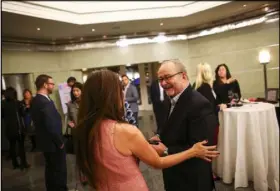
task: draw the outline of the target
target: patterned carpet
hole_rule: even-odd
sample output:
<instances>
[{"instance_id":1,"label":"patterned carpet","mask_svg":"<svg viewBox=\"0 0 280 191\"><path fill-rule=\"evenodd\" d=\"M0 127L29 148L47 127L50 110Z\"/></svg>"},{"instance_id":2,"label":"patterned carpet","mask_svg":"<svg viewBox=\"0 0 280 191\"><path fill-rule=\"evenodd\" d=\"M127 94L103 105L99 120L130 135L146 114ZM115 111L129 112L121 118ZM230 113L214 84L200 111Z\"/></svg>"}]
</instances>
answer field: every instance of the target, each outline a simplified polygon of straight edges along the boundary
<instances>
[{"instance_id":1,"label":"patterned carpet","mask_svg":"<svg viewBox=\"0 0 280 191\"><path fill-rule=\"evenodd\" d=\"M42 154L37 152L33 153L27 152L27 158L28 162L33 166L27 171L22 172L18 170L13 170L12 167L11 161L5 160L5 157L2 157L2 182L1 186L3 191L45 191L44 176L44 162ZM150 191L164 191L163 181L162 178L162 174L160 170L156 170L149 167L143 163L140 163L140 168L146 181ZM154 127L154 123L153 118L151 112L141 112L140 115L139 126L145 137L150 137L153 135ZM75 179L75 157L72 155L68 155L67 158L68 184L69 190L74 190L76 184ZM216 191L235 191L233 184L229 185L225 184L220 181L216 181ZM253 183L250 183L248 188L239 188L235 190L239 191L253 191ZM89 188L84 188L79 185L78 188L79 191L87 191ZM30 144L28 141L26 145L26 151L30 150Z\"/></svg>"}]
</instances>

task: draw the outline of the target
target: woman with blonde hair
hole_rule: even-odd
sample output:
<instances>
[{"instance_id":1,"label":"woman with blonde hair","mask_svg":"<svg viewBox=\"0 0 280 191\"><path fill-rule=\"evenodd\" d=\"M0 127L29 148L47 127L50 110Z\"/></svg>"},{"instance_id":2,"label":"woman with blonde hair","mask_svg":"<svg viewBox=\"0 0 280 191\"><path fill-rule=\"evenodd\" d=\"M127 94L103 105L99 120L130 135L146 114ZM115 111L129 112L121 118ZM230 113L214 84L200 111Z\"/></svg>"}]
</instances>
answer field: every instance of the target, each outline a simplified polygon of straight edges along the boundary
<instances>
[{"instance_id":1,"label":"woman with blonde hair","mask_svg":"<svg viewBox=\"0 0 280 191\"><path fill-rule=\"evenodd\" d=\"M213 82L214 80L211 67L209 64L205 63L199 63L197 67L197 74L196 81L193 88L199 92L211 102L215 111L216 115L218 115L218 112L223 109L227 107L225 106L227 105L223 104L218 105L219 101L217 100L216 95L213 89Z\"/></svg>"},{"instance_id":2,"label":"woman with blonde hair","mask_svg":"<svg viewBox=\"0 0 280 191\"><path fill-rule=\"evenodd\" d=\"M207 98L212 105L213 107L213 109L217 117L217 121L219 122L218 117L218 112L223 109L227 107L225 104L217 104L220 102L216 99L216 95L213 89L213 83L214 79L212 74L212 70L210 65L206 63L199 63L197 67L197 74L196 81L194 85L194 89L198 91L200 93L206 98ZM219 125L216 129L215 141L214 144L217 144L218 140ZM214 175L213 175L215 180L219 179Z\"/></svg>"}]
</instances>

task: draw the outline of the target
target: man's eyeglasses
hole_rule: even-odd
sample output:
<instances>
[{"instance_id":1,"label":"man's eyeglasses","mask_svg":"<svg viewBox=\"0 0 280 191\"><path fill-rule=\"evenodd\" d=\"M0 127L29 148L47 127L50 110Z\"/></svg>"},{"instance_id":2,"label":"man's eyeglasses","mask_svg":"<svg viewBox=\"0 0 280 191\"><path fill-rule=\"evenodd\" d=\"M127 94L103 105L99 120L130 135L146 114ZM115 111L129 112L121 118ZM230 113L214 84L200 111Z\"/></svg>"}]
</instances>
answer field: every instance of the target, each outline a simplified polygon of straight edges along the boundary
<instances>
[{"instance_id":1,"label":"man's eyeglasses","mask_svg":"<svg viewBox=\"0 0 280 191\"><path fill-rule=\"evenodd\" d=\"M164 81L168 81L169 80L173 77L179 74L183 73L184 72L179 72L172 75L168 75L163 77L158 78L158 81L161 82L164 80Z\"/></svg>"},{"instance_id":2,"label":"man's eyeglasses","mask_svg":"<svg viewBox=\"0 0 280 191\"><path fill-rule=\"evenodd\" d=\"M55 86L55 84L53 83L47 83L47 84Z\"/></svg>"}]
</instances>

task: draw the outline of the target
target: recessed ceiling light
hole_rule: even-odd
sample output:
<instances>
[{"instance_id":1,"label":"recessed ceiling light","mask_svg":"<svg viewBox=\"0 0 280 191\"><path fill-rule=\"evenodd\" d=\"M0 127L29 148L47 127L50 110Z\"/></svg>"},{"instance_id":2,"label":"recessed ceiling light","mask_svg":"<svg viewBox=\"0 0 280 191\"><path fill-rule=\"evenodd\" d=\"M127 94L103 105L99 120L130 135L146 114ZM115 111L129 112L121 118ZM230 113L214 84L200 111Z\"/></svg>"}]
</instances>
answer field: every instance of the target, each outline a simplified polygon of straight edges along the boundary
<instances>
[{"instance_id":1,"label":"recessed ceiling light","mask_svg":"<svg viewBox=\"0 0 280 191\"><path fill-rule=\"evenodd\" d=\"M40 31L40 28L37 28L38 31Z\"/></svg>"},{"instance_id":2,"label":"recessed ceiling light","mask_svg":"<svg viewBox=\"0 0 280 191\"><path fill-rule=\"evenodd\" d=\"M163 26L163 23L160 23L161 26Z\"/></svg>"},{"instance_id":3,"label":"recessed ceiling light","mask_svg":"<svg viewBox=\"0 0 280 191\"><path fill-rule=\"evenodd\" d=\"M269 11L269 8L267 7L266 6L264 10L266 11Z\"/></svg>"},{"instance_id":4,"label":"recessed ceiling light","mask_svg":"<svg viewBox=\"0 0 280 191\"><path fill-rule=\"evenodd\" d=\"M107 36L105 35L103 35L103 38L107 38Z\"/></svg>"},{"instance_id":5,"label":"recessed ceiling light","mask_svg":"<svg viewBox=\"0 0 280 191\"><path fill-rule=\"evenodd\" d=\"M92 29L92 32L96 31L94 30L96 29Z\"/></svg>"},{"instance_id":6,"label":"recessed ceiling light","mask_svg":"<svg viewBox=\"0 0 280 191\"><path fill-rule=\"evenodd\" d=\"M243 7L246 7L248 5L244 4Z\"/></svg>"}]
</instances>

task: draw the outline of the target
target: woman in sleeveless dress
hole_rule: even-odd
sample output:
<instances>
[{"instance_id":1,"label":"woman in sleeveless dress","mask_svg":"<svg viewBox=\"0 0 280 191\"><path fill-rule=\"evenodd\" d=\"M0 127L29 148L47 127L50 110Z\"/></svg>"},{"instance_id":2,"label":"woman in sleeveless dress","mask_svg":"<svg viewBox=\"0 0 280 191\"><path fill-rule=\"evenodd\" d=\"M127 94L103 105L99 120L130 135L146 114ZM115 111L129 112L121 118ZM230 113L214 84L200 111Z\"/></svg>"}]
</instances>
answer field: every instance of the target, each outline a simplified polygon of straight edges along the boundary
<instances>
[{"instance_id":1,"label":"woman in sleeveless dress","mask_svg":"<svg viewBox=\"0 0 280 191\"><path fill-rule=\"evenodd\" d=\"M124 105L122 87L117 74L108 70L100 70L92 73L84 85L78 116L78 124L77 128L78 142L76 157L78 166L82 172L87 178L91 187L99 191L148 191L148 187L140 170L138 164L139 160L157 169L167 168L194 157L198 157L205 160L210 161L219 155L218 151L215 151L216 146L204 146L207 142L205 141L195 144L192 148L177 154L160 157L155 150L144 137L140 130L134 126L128 123L124 119ZM162 143L159 142L156 146L161 147Z\"/></svg>"}]
</instances>

